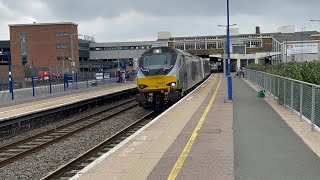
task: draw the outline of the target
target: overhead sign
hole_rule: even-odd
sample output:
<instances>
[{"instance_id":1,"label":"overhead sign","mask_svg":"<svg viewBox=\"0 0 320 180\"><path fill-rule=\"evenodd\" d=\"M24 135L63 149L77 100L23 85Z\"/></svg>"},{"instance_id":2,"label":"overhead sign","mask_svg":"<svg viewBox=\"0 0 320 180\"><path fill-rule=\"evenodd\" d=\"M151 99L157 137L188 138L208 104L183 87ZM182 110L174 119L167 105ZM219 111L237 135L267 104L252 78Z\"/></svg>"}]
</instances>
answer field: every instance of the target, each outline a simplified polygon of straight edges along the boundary
<instances>
[{"instance_id":1,"label":"overhead sign","mask_svg":"<svg viewBox=\"0 0 320 180\"><path fill-rule=\"evenodd\" d=\"M318 43L290 43L292 44L287 44L287 54L288 56L292 55L303 54L317 54L318 52Z\"/></svg>"}]
</instances>

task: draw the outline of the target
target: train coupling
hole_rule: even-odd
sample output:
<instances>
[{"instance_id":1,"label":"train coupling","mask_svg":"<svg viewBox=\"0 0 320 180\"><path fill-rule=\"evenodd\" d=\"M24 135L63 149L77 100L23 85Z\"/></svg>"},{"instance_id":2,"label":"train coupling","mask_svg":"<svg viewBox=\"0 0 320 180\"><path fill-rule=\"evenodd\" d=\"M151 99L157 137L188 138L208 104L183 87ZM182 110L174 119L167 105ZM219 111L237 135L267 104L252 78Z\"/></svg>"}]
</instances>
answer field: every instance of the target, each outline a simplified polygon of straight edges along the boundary
<instances>
[{"instance_id":1,"label":"train coupling","mask_svg":"<svg viewBox=\"0 0 320 180\"><path fill-rule=\"evenodd\" d=\"M147 99L146 98L143 94L137 94L135 97L136 101L140 103L146 103Z\"/></svg>"}]
</instances>

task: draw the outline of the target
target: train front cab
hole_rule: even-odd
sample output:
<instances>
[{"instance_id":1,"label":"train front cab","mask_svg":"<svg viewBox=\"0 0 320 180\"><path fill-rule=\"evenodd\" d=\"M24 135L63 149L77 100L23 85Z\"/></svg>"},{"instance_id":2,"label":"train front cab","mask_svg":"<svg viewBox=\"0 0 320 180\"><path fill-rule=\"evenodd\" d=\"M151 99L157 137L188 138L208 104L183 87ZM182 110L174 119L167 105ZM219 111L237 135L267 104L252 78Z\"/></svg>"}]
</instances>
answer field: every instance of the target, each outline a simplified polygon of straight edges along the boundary
<instances>
[{"instance_id":1,"label":"train front cab","mask_svg":"<svg viewBox=\"0 0 320 180\"><path fill-rule=\"evenodd\" d=\"M152 76L150 77L149 77L138 79L138 87L140 94L137 95L136 98L140 105L145 107L146 108L150 108L164 106L169 106L180 99L180 91L178 91L178 87L177 80L175 76Z\"/></svg>"}]
</instances>

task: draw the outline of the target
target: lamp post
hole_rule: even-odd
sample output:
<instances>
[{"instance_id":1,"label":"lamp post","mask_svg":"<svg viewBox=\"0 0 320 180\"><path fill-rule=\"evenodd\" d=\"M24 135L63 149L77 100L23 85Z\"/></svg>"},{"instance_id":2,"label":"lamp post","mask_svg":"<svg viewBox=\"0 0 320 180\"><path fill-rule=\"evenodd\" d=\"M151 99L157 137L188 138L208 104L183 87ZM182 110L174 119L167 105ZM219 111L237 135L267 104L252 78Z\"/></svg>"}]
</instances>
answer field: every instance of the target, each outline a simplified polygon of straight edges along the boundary
<instances>
[{"instance_id":1,"label":"lamp post","mask_svg":"<svg viewBox=\"0 0 320 180\"><path fill-rule=\"evenodd\" d=\"M75 67L74 52L73 37L76 36L76 37L81 36L83 35L79 34L67 34L70 38L70 42L71 48L70 46L71 50L71 59L72 63L71 61L72 71L72 81L73 87L75 90L75 81L74 83L75 75Z\"/></svg>"},{"instance_id":2,"label":"lamp post","mask_svg":"<svg viewBox=\"0 0 320 180\"><path fill-rule=\"evenodd\" d=\"M232 79L230 75L231 66L230 63L230 25L229 8L229 0L227 0L227 68L228 66L227 73L228 90L228 100L231 101L232 99Z\"/></svg>"},{"instance_id":3,"label":"lamp post","mask_svg":"<svg viewBox=\"0 0 320 180\"><path fill-rule=\"evenodd\" d=\"M218 27L222 27L226 28L226 40L224 43L224 56L223 59L225 63L225 73L227 77L228 75L228 68L231 68L228 65L228 61L230 61L230 52L229 54L227 62L226 59L226 49L225 47L228 46L228 51L230 51L230 40L228 44L228 42L225 42L228 41L228 25L218 25ZM238 24L233 24L229 25L229 27L231 26L235 26Z\"/></svg>"}]
</instances>

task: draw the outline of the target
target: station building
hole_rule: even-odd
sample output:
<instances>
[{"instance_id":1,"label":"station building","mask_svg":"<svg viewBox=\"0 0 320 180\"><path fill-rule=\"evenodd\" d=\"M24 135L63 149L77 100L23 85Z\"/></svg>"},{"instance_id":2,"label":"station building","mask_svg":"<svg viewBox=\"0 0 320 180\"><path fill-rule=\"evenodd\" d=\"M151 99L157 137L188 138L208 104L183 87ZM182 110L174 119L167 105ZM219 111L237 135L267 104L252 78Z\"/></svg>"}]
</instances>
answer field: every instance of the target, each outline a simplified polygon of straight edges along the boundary
<instances>
[{"instance_id":1,"label":"station building","mask_svg":"<svg viewBox=\"0 0 320 180\"><path fill-rule=\"evenodd\" d=\"M211 62L224 66L226 57L226 35L195 36L185 37L178 37L172 36L170 32L158 32L158 37L153 41L115 42L96 42L94 38L89 36L78 36L78 25L71 22L62 22L58 23L43 23L21 24L13 24L9 25L10 35L10 41L0 41L0 72L7 74L7 61L9 52L11 52L12 66L37 67L47 67L61 69L61 72L71 72L71 65L72 51L74 58L76 72L83 72L105 70L116 70L119 64L120 68L129 70L137 65L137 59L148 49L154 46L164 46L174 47L202 57L210 59ZM238 28L231 28L230 46L232 71L236 71L237 67L246 66L252 63L265 63L268 58L268 63L273 64L284 61L286 62L290 61L319 60L319 47L320 36L318 31L304 31L296 32L294 26L282 26L274 33L260 33L260 27L255 27L255 33L251 34L240 34ZM286 45L296 49L286 50ZM301 51L296 50L303 44ZM73 48L71 45L72 40Z\"/></svg>"},{"instance_id":2,"label":"station building","mask_svg":"<svg viewBox=\"0 0 320 180\"><path fill-rule=\"evenodd\" d=\"M236 71L237 67L244 67L252 63L260 63L265 64L267 60L271 64L275 64L281 62L285 59L284 56L285 43L298 41L311 42L316 40L320 37L318 31L306 31L296 32L294 26L278 27L278 32L272 33L260 33L260 27L256 27L256 34L239 34L239 29L233 29L230 39L230 55L232 71ZM190 53L210 59L213 63L225 62L226 56L226 35L219 35L217 36L205 36L183 37L172 37L168 39L169 44L173 47L190 52ZM307 52L306 50L304 56L308 56ZM225 63L219 63L223 65Z\"/></svg>"}]
</instances>

